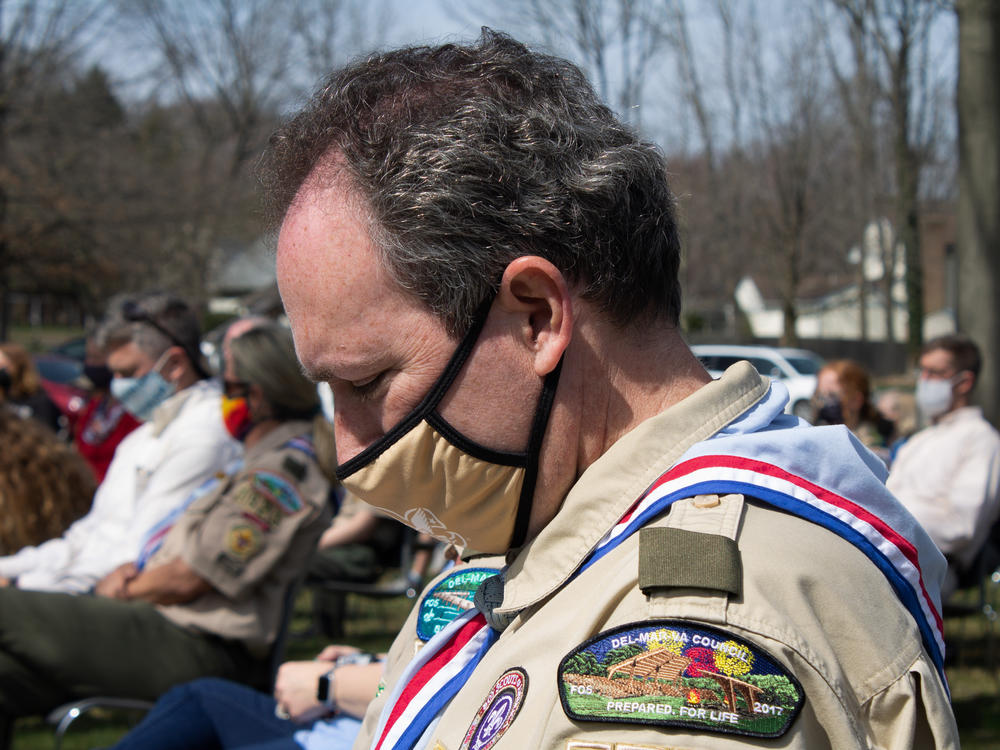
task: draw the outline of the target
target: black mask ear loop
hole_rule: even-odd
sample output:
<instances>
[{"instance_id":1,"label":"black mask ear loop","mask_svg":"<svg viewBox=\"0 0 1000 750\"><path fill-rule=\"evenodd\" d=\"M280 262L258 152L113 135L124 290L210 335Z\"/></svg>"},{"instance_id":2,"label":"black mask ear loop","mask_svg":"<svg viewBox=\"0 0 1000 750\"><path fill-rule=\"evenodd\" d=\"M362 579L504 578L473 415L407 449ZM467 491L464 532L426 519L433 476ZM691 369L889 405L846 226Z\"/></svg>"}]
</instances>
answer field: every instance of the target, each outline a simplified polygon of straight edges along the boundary
<instances>
[{"instance_id":1,"label":"black mask ear loop","mask_svg":"<svg viewBox=\"0 0 1000 750\"><path fill-rule=\"evenodd\" d=\"M538 473L540 450L547 426L559 380L563 361L561 357L555 368L545 377L532 426L527 453L527 461L510 547L517 548L525 543Z\"/></svg>"}]
</instances>

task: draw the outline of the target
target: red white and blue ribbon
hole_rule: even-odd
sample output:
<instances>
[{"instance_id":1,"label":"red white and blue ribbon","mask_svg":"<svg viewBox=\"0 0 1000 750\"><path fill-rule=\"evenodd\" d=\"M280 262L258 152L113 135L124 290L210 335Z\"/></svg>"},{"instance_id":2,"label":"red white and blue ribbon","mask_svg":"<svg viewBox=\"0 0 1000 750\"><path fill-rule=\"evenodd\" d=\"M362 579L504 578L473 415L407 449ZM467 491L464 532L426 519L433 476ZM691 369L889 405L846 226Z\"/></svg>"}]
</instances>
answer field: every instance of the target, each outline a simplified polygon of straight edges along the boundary
<instances>
[{"instance_id":1,"label":"red white and blue ribbon","mask_svg":"<svg viewBox=\"0 0 1000 750\"><path fill-rule=\"evenodd\" d=\"M430 640L404 671L387 701L375 733L374 750L422 747L421 737L433 731L445 707L464 684L487 651L499 637L499 633L487 625L484 616L476 610L470 610L457 618Z\"/></svg>"},{"instance_id":2,"label":"red white and blue ribbon","mask_svg":"<svg viewBox=\"0 0 1000 750\"><path fill-rule=\"evenodd\" d=\"M615 547L617 540L626 538L654 518L658 517L675 501L701 494L720 494L739 493L782 509L820 525L855 545L879 568L917 624L924 644L945 685L943 623L937 601L930 594L921 570L921 557L916 544L891 526L871 509L870 504L861 505L831 490L784 470L779 466L737 455L716 454L696 457L680 462L658 479L649 492L604 539L587 564L591 564Z\"/></svg>"},{"instance_id":3,"label":"red white and blue ribbon","mask_svg":"<svg viewBox=\"0 0 1000 750\"><path fill-rule=\"evenodd\" d=\"M658 478L600 541L574 574L574 578L668 509L673 502L701 494L742 494L823 526L860 549L884 575L917 624L925 646L947 688L943 666L944 646L938 587L946 569L944 558L918 523L884 487L885 466L843 426L815 428L781 412L788 397L784 387L775 382L765 399L710 439L696 444L673 466ZM405 670L383 709L372 750L408 750L426 745L445 707L467 680L499 634L487 625L482 614L472 609L432 638Z\"/></svg>"}]
</instances>

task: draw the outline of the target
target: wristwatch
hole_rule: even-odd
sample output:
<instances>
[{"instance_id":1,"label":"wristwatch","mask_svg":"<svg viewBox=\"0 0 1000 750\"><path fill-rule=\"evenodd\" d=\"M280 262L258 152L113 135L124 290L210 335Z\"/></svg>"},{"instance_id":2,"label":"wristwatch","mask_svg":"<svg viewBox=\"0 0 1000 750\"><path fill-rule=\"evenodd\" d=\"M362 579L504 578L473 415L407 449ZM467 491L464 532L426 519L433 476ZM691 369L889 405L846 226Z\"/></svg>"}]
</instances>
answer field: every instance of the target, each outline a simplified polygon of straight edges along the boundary
<instances>
[{"instance_id":1,"label":"wristwatch","mask_svg":"<svg viewBox=\"0 0 1000 750\"><path fill-rule=\"evenodd\" d=\"M338 710L334 690L335 674L338 668L350 664L367 664L377 660L377 655L370 652L355 652L338 657L329 671L320 676L317 689L317 698L319 702L325 705L334 712Z\"/></svg>"},{"instance_id":2,"label":"wristwatch","mask_svg":"<svg viewBox=\"0 0 1000 750\"><path fill-rule=\"evenodd\" d=\"M335 674L337 667L335 666L327 672L320 676L317 691L317 698L320 703L325 705L333 711L337 710L334 687Z\"/></svg>"}]
</instances>

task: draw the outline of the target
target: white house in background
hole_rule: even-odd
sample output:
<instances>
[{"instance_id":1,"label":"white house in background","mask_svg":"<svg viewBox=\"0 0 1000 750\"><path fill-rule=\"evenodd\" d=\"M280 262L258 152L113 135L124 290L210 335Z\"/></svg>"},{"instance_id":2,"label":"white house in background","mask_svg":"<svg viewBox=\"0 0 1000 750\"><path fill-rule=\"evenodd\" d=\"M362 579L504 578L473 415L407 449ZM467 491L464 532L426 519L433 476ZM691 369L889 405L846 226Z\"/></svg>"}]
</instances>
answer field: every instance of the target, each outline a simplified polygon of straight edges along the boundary
<instances>
[{"instance_id":1,"label":"white house in background","mask_svg":"<svg viewBox=\"0 0 1000 750\"><path fill-rule=\"evenodd\" d=\"M849 251L848 260L856 266L860 263L865 282L868 338L873 341L888 341L888 331L883 279L890 272L894 339L900 342L906 341L908 326L905 284L905 259L902 247L895 241L894 232L887 219L869 224L864 233L862 243ZM925 293L924 339L955 331L957 292L954 245L954 216L949 212L928 212L921 216L922 247ZM855 282L818 297L798 300L796 334L801 339L861 339L861 319L859 307L859 283ZM734 295L737 306L746 317L754 337L767 339L782 337L784 324L780 300L767 300L755 280L748 274L737 283ZM894 263L885 263L894 256Z\"/></svg>"},{"instance_id":2,"label":"white house in background","mask_svg":"<svg viewBox=\"0 0 1000 750\"><path fill-rule=\"evenodd\" d=\"M274 254L269 243L261 237L251 243L227 242L220 243L213 255L209 276L209 311L216 314L243 315L249 313L246 300L248 296L274 286L276 278Z\"/></svg>"}]
</instances>

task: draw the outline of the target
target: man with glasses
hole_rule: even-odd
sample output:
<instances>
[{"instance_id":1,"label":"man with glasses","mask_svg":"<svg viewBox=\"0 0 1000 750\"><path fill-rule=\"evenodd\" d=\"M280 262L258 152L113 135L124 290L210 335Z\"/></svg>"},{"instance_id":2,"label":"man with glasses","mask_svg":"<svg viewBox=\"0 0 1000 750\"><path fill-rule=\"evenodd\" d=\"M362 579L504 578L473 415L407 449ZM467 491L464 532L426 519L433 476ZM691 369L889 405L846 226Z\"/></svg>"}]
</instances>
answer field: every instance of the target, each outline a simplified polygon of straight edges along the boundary
<instances>
[{"instance_id":1,"label":"man with glasses","mask_svg":"<svg viewBox=\"0 0 1000 750\"><path fill-rule=\"evenodd\" d=\"M228 434L220 417L220 392L217 384L210 379L200 353L200 328L195 311L184 301L169 294L153 293L115 303L97 335L108 354L108 365L114 374L110 390L129 412L145 422L120 443L88 514L71 526L63 536L0 559L0 583L24 589L84 593L119 565L137 558L146 531L186 499L196 488L241 455L240 444Z\"/></svg>"},{"instance_id":2,"label":"man with glasses","mask_svg":"<svg viewBox=\"0 0 1000 750\"><path fill-rule=\"evenodd\" d=\"M984 418L981 408L971 405L971 395L979 376L982 356L976 343L963 335L948 335L931 340L924 347L920 357L916 389L917 407L930 424L907 441L900 449L892 465L887 486L916 517L949 560L949 571L944 593L950 593L961 573L968 569L987 537L1000 509L1000 433Z\"/></svg>"}]
</instances>

